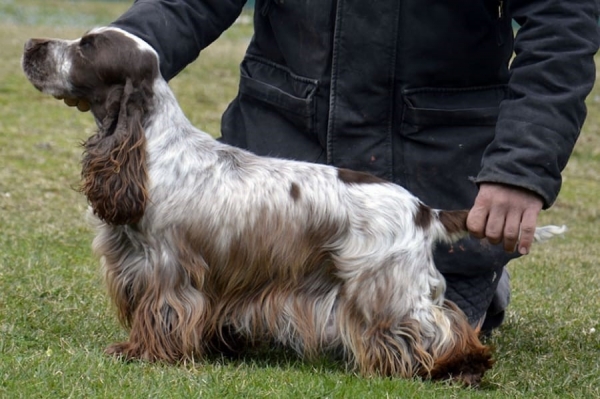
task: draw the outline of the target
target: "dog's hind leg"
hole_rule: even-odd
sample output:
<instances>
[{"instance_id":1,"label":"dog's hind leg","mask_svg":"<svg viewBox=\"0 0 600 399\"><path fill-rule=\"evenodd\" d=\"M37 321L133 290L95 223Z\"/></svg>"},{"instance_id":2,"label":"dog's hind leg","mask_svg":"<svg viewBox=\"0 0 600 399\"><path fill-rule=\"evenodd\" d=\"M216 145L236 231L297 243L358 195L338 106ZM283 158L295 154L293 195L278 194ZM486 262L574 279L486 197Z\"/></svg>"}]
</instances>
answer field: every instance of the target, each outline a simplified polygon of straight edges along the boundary
<instances>
[{"instance_id":1,"label":"dog's hind leg","mask_svg":"<svg viewBox=\"0 0 600 399\"><path fill-rule=\"evenodd\" d=\"M443 301L444 281L432 262L430 253L426 251L415 251L409 259L404 251L391 251L385 256L349 257L336 259L340 270L339 275L344 281L340 294L337 315L338 328L345 351L360 373L364 375L379 375L409 378L417 376L435 379L453 379L469 385L478 383L485 372L492 365L490 349L479 342L476 331L472 329L464 315L453 304Z\"/></svg>"},{"instance_id":2,"label":"dog's hind leg","mask_svg":"<svg viewBox=\"0 0 600 399\"><path fill-rule=\"evenodd\" d=\"M430 366L433 360L424 348L419 324L411 315L415 306L421 306L419 299L424 295L419 292L428 292L429 288L426 281L415 281L423 274L413 273L402 268L402 263L396 256L390 256L384 260L371 255L370 259L354 259L350 264L338 259L342 269L340 275L345 281L340 292L337 315L338 330L346 353L359 372L364 375L378 375L410 378L416 375L423 365Z\"/></svg>"}]
</instances>

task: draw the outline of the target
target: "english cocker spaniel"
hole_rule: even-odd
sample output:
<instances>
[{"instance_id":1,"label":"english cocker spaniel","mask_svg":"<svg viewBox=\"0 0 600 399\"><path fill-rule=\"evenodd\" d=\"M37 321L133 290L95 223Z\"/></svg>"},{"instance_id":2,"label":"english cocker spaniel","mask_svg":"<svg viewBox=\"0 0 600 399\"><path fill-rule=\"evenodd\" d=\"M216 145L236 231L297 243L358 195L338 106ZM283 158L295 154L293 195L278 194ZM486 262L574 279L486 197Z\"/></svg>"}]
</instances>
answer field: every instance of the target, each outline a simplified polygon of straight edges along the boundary
<instances>
[{"instance_id":1,"label":"english cocker spaniel","mask_svg":"<svg viewBox=\"0 0 600 399\"><path fill-rule=\"evenodd\" d=\"M118 28L106 27L92 30L77 40L30 39L25 46L22 64L27 77L37 89L55 96L87 100L99 130L84 143L81 189L90 203L98 233L92 245L103 264L107 286L121 323L129 330L129 341L110 345L106 352L126 358L173 362L199 357L223 344L274 342L290 347L309 359L325 353L339 352L363 375L452 379L469 384L477 383L492 364L491 350L482 343L462 312L452 303L444 299L445 281L433 263L432 249L438 241L451 242L464 235L467 211L433 210L399 186L367 174L329 166L262 157L221 143L191 125L184 115L167 83L160 76L157 53L144 41ZM551 236L562 232L561 228L549 226L538 229L538 233Z\"/></svg>"}]
</instances>

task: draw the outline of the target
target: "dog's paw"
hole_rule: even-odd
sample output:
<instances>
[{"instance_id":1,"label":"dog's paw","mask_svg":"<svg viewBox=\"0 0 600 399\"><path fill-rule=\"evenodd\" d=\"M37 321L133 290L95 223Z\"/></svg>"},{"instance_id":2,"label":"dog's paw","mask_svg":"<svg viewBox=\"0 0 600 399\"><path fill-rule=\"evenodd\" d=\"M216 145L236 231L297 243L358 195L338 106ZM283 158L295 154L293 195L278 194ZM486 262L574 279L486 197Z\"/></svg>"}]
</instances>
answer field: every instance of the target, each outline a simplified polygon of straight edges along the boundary
<instances>
[{"instance_id":1,"label":"dog's paw","mask_svg":"<svg viewBox=\"0 0 600 399\"><path fill-rule=\"evenodd\" d=\"M122 342L118 343L112 344L105 349L105 354L119 359L125 361L140 360L144 360L140 354L138 348L137 348L129 342Z\"/></svg>"}]
</instances>

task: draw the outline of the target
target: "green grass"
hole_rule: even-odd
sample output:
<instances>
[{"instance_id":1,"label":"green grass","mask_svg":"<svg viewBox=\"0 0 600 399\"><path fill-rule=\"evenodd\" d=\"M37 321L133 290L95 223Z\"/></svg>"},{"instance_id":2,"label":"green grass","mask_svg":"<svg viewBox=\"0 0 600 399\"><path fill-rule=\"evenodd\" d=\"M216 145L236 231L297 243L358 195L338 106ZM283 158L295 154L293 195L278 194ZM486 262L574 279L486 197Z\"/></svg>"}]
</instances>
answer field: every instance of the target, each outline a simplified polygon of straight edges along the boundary
<instances>
[{"instance_id":1,"label":"green grass","mask_svg":"<svg viewBox=\"0 0 600 399\"><path fill-rule=\"evenodd\" d=\"M103 349L110 343L125 338L105 294L97 262L90 254L91 233L84 220L85 199L72 188L78 185L80 144L94 129L93 119L35 91L24 77L18 65L23 43L31 36L77 37L91 26L106 23L123 11L127 4L102 2L58 1L0 0L0 41L3 52L0 79L0 398L106 397L133 398L228 397L388 397L547 398L551 397L600 398L600 246L596 245L600 234L600 89L596 89L589 99L589 120L565 173L564 188L555 206L541 217L544 223L569 224L569 234L548 244L535 247L532 254L510 265L515 290L506 323L489 341L497 347L497 363L479 390L467 390L445 384L377 378L364 379L327 360L317 363L305 363L286 353L272 352L238 360L210 359L197 364L175 366L141 363L125 363L103 356ZM185 111L195 124L213 133L219 132L220 115L237 90L238 65L251 32L251 27L237 25L171 83Z\"/></svg>"}]
</instances>

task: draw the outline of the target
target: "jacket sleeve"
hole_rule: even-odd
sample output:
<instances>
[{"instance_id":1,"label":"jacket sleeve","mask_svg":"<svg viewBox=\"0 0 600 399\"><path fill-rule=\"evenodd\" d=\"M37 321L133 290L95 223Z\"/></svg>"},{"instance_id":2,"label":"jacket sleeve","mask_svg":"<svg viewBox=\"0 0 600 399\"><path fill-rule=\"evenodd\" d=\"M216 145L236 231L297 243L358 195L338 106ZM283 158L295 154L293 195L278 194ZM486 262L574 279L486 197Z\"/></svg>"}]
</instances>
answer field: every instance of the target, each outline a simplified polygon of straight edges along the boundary
<instances>
[{"instance_id":1,"label":"jacket sleeve","mask_svg":"<svg viewBox=\"0 0 600 399\"><path fill-rule=\"evenodd\" d=\"M594 55L597 51L600 34L598 27L598 6L596 0L552 1L512 0L509 13L520 26L515 39L515 56L511 66L509 85L510 97L502 102L494 141L487 148L482 161L482 169L477 178L477 183L490 182L514 185L533 191L543 198L545 208L551 206L558 194L561 184L561 174L571 154L586 116L585 98L591 90L595 79Z\"/></svg>"},{"instance_id":2,"label":"jacket sleeve","mask_svg":"<svg viewBox=\"0 0 600 399\"><path fill-rule=\"evenodd\" d=\"M226 29L232 25L241 12L246 0L136 0L130 9L110 25L132 33L149 43L159 54L162 74L165 79L170 80L189 64L196 59L201 51L219 37Z\"/></svg>"}]
</instances>

